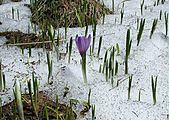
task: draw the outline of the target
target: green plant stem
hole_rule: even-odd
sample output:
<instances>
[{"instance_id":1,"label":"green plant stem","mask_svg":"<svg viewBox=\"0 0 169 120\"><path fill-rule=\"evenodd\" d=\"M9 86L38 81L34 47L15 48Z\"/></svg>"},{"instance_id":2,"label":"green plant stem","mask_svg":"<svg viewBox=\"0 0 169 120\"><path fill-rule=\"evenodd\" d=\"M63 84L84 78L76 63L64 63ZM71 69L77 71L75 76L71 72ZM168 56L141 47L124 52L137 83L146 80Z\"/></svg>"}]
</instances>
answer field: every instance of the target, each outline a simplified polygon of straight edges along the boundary
<instances>
[{"instance_id":1,"label":"green plant stem","mask_svg":"<svg viewBox=\"0 0 169 120\"><path fill-rule=\"evenodd\" d=\"M87 79L86 68L86 52L85 52L83 57L82 58L82 72L84 80L84 83L87 83Z\"/></svg>"}]
</instances>

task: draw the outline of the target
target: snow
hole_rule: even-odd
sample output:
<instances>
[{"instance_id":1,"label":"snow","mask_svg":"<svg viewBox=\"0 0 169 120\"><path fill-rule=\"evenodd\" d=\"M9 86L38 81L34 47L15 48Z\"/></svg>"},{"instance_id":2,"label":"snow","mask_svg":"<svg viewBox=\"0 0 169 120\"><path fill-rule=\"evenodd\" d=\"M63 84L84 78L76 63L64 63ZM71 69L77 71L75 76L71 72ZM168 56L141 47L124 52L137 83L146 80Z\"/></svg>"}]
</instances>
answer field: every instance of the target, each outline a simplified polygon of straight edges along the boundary
<instances>
[{"instance_id":1,"label":"snow","mask_svg":"<svg viewBox=\"0 0 169 120\"><path fill-rule=\"evenodd\" d=\"M55 51L51 52L53 60L53 73L50 81L54 81L52 85L48 85L48 69L46 57L46 52L43 52L43 49L32 49L32 55L29 59L28 50L26 48L23 56L21 50L21 49L17 47L0 46L0 59L2 59L2 70L6 76L6 90L0 92L0 96L2 100L2 104L5 105L14 99L13 92L14 81L18 79L22 82L34 71L40 82L40 90L44 91L54 101L57 93L59 96L59 101L62 103L69 104L69 99L78 99L81 103L73 107L78 116L77 120L82 120L91 119L91 108L86 116L80 116L80 111L84 109L82 102L87 100L89 89L91 87L91 104L95 104L96 108L96 120L163 120L167 119L167 114L169 114L169 49L169 37L165 37L165 28L164 13L166 10L169 14L169 1L166 0L165 4L159 4L158 6L154 6L154 0L146 0L145 4L148 8L143 10L143 16L141 16L140 7L141 0L131 0L124 3L124 20L122 26L120 23L120 14L121 6L120 1L115 1L115 15L106 15L105 20L105 24L102 24L102 18L101 18L97 27L95 50L91 57L87 51L87 68L88 84L84 83L81 69L80 60L81 58L76 47L75 42L73 42L73 46L71 59L71 63L68 65L68 55L62 61L57 61L57 55ZM15 3L10 1L0 6L0 21L3 23L0 26L0 32L8 31L12 30L15 31L19 30L26 33L28 30L28 26L30 23L31 11L23 4L29 4L29 1L24 1ZM96 58L100 36L103 36L103 40L100 57L104 58L105 51L110 47L117 44L118 42L120 50L120 55L114 58L119 61L119 70L118 74L114 79L115 82L113 88L110 79L107 83L105 74L99 73L99 67L101 63L103 66L103 59L99 60ZM131 99L128 101L128 75L124 74L125 45L127 29L131 29L131 39L133 40L130 57L129 58L129 74L133 74L133 79L131 91ZM145 26L139 46L137 46L137 18L145 18L146 21ZM151 84L151 75L158 76L157 87L157 103L155 106L153 103ZM83 35L85 32L85 28L68 28L68 38L72 37L75 38L76 34ZM160 10L162 10L162 20L158 20L158 24L151 40L149 38L151 29L154 18L159 18ZM111 9L111 0L104 0L105 5ZM65 90L65 86L69 88L69 92L64 98L63 95ZM5 37L0 37L0 44L3 45L6 40ZM15 18L13 21L11 11L13 6L15 13ZM60 33L64 39L64 28L60 28ZM17 8L20 12L20 20L17 19ZM139 91L141 88L141 101L138 101ZM22 91L24 92L24 88L28 86L25 82L22 87ZM90 25L88 33L92 34L92 28ZM120 85L116 87L117 80L120 80ZM66 48L62 44L63 51L64 53ZM31 64L31 62L35 62L35 64ZM30 32L33 32L32 28ZM30 65L27 64L29 61Z\"/></svg>"}]
</instances>

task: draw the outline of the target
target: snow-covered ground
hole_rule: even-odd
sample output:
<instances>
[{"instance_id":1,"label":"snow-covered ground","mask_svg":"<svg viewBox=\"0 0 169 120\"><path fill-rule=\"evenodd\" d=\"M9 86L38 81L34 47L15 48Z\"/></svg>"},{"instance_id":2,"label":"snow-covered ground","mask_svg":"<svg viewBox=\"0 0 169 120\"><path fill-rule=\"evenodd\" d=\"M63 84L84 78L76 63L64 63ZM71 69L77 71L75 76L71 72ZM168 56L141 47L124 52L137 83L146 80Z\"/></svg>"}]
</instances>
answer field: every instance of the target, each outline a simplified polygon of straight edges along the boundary
<instances>
[{"instance_id":1,"label":"snow-covered ground","mask_svg":"<svg viewBox=\"0 0 169 120\"><path fill-rule=\"evenodd\" d=\"M2 99L3 104L7 104L14 99L13 94L13 88L14 82L17 78L22 82L34 71L40 82L40 90L44 91L51 99L55 100L55 95L59 94L59 102L69 104L69 99L78 99L81 103L73 107L78 116L78 120L87 119L91 119L91 108L85 117L78 115L83 108L82 102L87 100L89 89L91 87L91 104L95 104L96 108L96 120L167 120L167 114L169 114L169 41L169 37L165 37L165 23L164 12L169 13L169 1L166 0L165 4L159 4L158 6L154 6L154 0L146 0L144 4L145 9L143 10L143 14L141 17L140 6L142 0L131 0L124 3L124 18L122 26L120 23L120 13L122 4L120 4L121 0L115 1L115 15L106 15L105 20L105 24L102 24L102 18L97 26L96 41L94 54L90 55L88 49L87 56L87 66L88 84L84 84L81 69L80 60L81 58L76 47L75 42L73 42L73 46L71 59L71 63L68 65L68 56L64 59L60 61L57 61L57 55L55 51L51 52L53 60L53 77L49 80L53 81L53 85L48 85L47 81L48 75L48 69L46 57L46 52L43 52L43 49L32 49L32 57L29 58L28 52L25 48L24 55L22 55L21 49L17 47L0 46L0 59L2 59L2 70L6 76L6 87L5 91L0 92L0 96ZM10 2L0 5L0 21L3 23L0 26L0 32L9 31L15 31L19 30L26 33L28 30L28 26L30 23L31 13L29 9L23 5L30 2L26 1L19 3ZM106 83L106 78L105 74L99 73L99 68L100 64L103 64L103 59L99 60L96 58L100 36L103 36L103 40L100 57L104 58L105 51L110 47L119 43L120 53L115 58L119 63L119 68L117 76L113 77L115 82L112 88L110 81ZM129 60L129 74L133 74L133 78L131 92L131 99L128 100L128 75L124 75L124 68L125 48L127 28L131 30L131 39L133 40ZM137 18L145 18L146 21L145 26L139 46L137 46ZM151 84L151 75L158 76L157 85L157 104L153 105L153 100ZM75 38L76 34L80 35L84 35L85 31L85 28L68 28L68 38L72 37ZM159 18L160 10L162 10L162 19L158 21L156 29L151 40L149 39L150 33L154 18ZM104 0L105 5L111 9L111 0ZM1 46L6 40L6 37L0 37L0 42ZM69 88L68 94L64 98L65 87ZM12 6L15 11L15 19L12 19ZM139 90L141 90L141 100L138 102ZM64 28L60 28L61 33L64 39ZM120 81L119 86L115 88L117 79ZM92 28L90 25L88 33L92 34ZM17 8L19 11L19 21L17 17ZM62 45L63 52L66 50L65 45ZM23 88L27 86L26 82L23 86ZM29 61L30 65L27 64Z\"/></svg>"}]
</instances>

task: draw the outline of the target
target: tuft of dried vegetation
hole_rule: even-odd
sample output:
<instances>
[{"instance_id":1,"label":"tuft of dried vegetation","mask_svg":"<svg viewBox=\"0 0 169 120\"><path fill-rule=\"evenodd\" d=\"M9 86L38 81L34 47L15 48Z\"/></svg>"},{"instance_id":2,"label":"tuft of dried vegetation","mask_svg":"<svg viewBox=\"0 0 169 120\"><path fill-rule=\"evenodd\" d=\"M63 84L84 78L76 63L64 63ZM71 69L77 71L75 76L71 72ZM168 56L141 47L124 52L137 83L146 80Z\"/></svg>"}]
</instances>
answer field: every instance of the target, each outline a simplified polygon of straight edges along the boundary
<instances>
[{"instance_id":1,"label":"tuft of dried vegetation","mask_svg":"<svg viewBox=\"0 0 169 120\"><path fill-rule=\"evenodd\" d=\"M98 2L95 1L97 0L42 0L37 0L33 1L33 0L31 2L30 8L32 13L32 19L31 17L32 22L37 24L41 27L43 27L51 24L53 26L56 28L65 27L65 20L67 23L67 27L82 27L86 25L92 25L95 21L93 20L97 20L101 18L103 14L104 13L108 14L112 14L113 13Z\"/></svg>"}]
</instances>

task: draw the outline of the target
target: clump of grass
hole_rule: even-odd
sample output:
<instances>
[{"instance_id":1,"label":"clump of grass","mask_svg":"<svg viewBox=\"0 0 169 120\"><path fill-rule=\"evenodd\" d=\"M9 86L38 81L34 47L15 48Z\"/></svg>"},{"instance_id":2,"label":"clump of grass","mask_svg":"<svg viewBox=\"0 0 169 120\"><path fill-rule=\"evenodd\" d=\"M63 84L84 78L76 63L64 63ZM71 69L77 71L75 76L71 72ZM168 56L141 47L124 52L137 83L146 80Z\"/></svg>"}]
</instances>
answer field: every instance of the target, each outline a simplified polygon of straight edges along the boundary
<instances>
[{"instance_id":1,"label":"clump of grass","mask_svg":"<svg viewBox=\"0 0 169 120\"><path fill-rule=\"evenodd\" d=\"M38 98L39 89L38 88L39 86L37 82L37 78L38 77L34 78L34 71L32 74L33 88L34 93L32 93L31 80L28 81L28 86L29 94L31 101L31 105L36 116L37 117L38 117L37 108L37 104L39 99Z\"/></svg>"}]
</instances>

